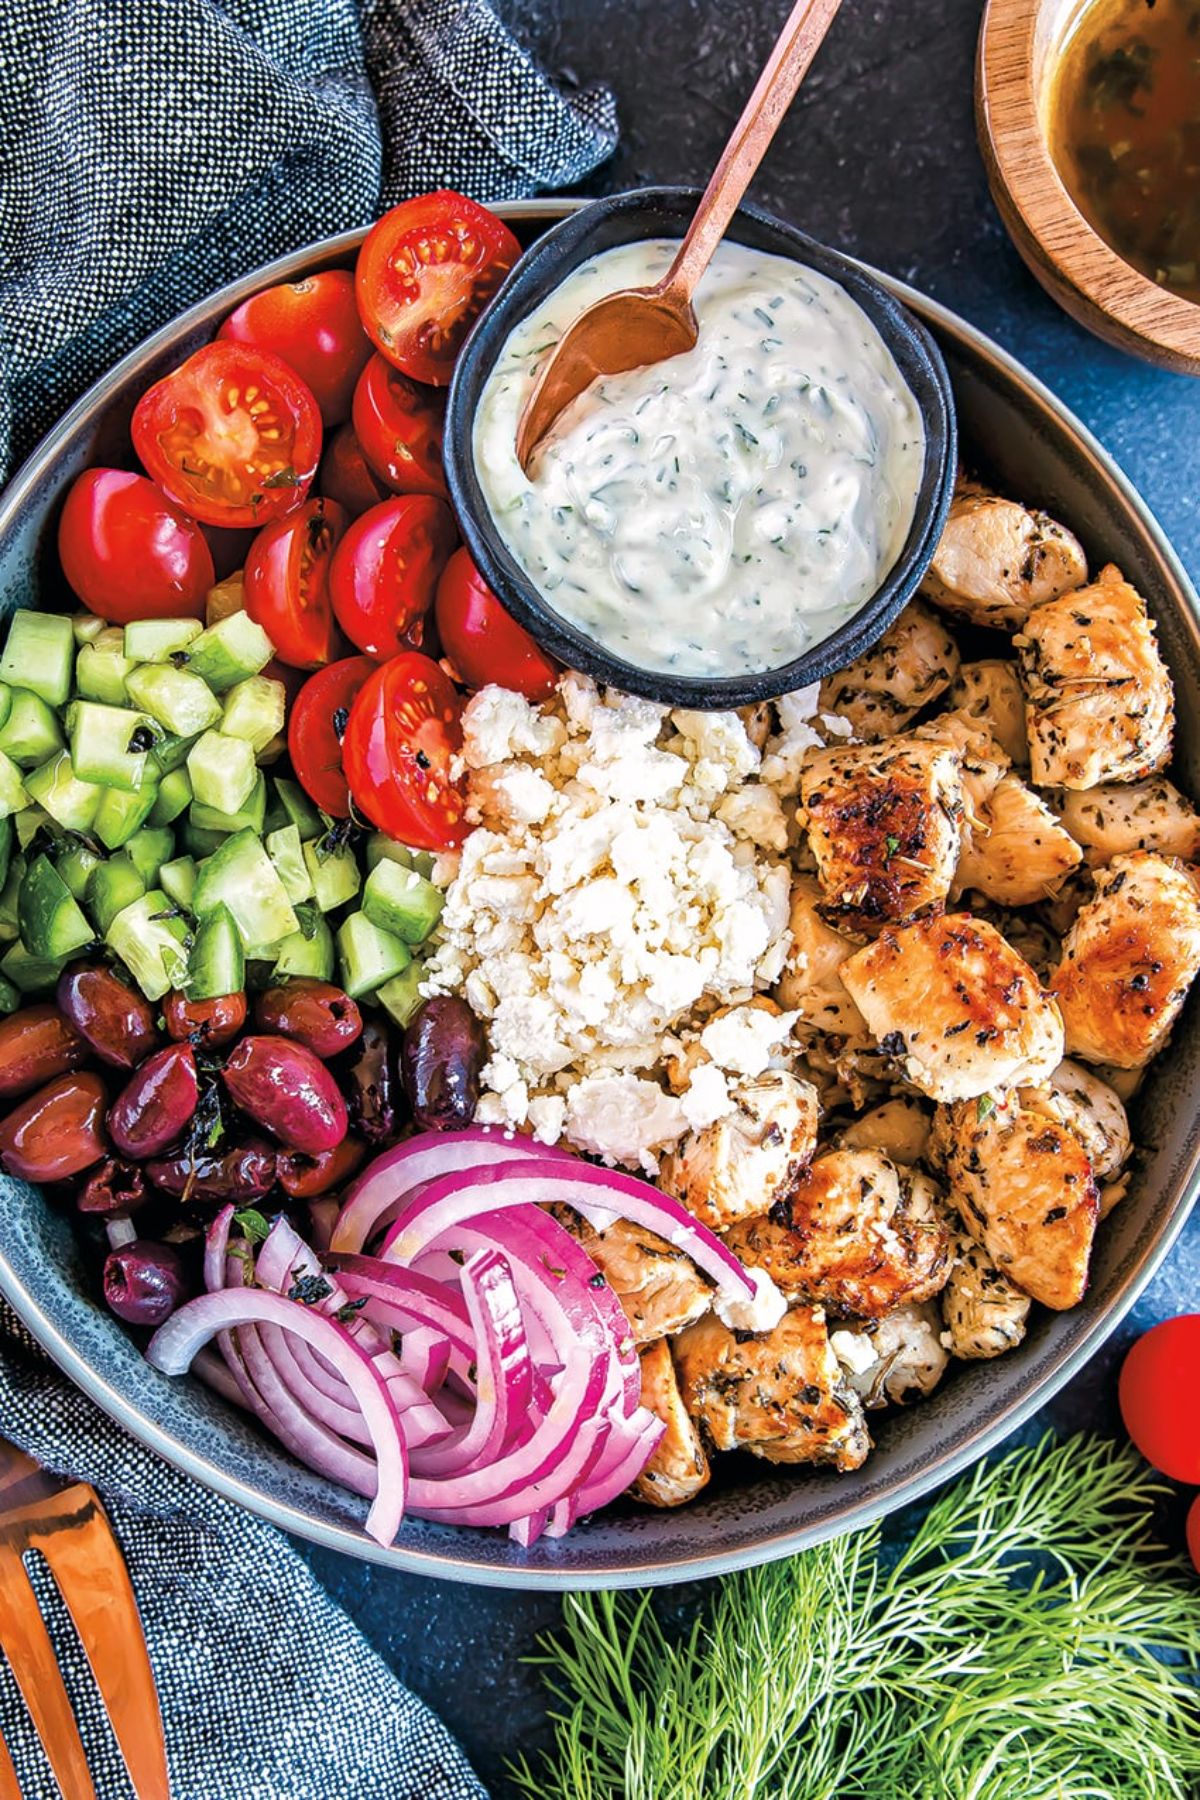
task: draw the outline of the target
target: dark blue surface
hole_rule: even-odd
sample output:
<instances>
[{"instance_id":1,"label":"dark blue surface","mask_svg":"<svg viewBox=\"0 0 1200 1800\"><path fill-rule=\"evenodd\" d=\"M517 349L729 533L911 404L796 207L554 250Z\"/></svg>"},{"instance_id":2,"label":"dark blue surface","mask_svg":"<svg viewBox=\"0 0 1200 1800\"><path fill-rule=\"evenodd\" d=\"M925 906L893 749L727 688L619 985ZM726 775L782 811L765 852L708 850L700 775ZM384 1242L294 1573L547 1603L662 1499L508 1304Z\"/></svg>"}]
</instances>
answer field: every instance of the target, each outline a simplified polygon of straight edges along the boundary
<instances>
[{"instance_id":1,"label":"dark blue surface","mask_svg":"<svg viewBox=\"0 0 1200 1800\"><path fill-rule=\"evenodd\" d=\"M1171 535L1194 579L1200 578L1200 383L1137 363L1089 336L1058 310L1022 266L991 205L975 144L972 117L973 56L980 6L971 0L848 0L751 194L755 199L824 239L912 282L980 327L1029 366L1080 415L1127 471ZM623 148L592 185L596 193L656 182L705 180L790 0L505 0L499 10L560 76L607 79L619 95ZM498 1795L505 1757L541 1742L545 1729L539 1680L520 1660L560 1612L555 1597L484 1591L399 1576L301 1545L313 1566L400 1675L444 1715ZM1023 1435L1036 1437L1044 1427L1116 1431L1115 1370L1132 1337L1156 1320L1200 1307L1200 1214L1140 1303L1110 1344Z\"/></svg>"}]
</instances>

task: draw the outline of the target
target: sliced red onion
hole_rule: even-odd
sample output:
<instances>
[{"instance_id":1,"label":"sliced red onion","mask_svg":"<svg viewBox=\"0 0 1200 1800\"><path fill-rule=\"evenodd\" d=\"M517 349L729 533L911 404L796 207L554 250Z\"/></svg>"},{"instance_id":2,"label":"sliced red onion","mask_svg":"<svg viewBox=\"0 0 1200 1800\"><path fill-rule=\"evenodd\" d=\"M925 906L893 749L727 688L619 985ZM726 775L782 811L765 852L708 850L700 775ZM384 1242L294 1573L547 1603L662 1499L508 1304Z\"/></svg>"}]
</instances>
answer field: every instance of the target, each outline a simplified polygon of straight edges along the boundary
<instances>
[{"instance_id":1,"label":"sliced red onion","mask_svg":"<svg viewBox=\"0 0 1200 1800\"><path fill-rule=\"evenodd\" d=\"M192 1367L194 1373L225 1400L244 1410L249 1410L249 1404L241 1387L221 1355L209 1349L203 1349L196 1354Z\"/></svg>"},{"instance_id":2,"label":"sliced red onion","mask_svg":"<svg viewBox=\"0 0 1200 1800\"><path fill-rule=\"evenodd\" d=\"M588 1475L570 1495L556 1504L546 1528L546 1536L561 1537L578 1519L605 1506L625 1492L641 1473L661 1441L666 1429L665 1422L644 1407L630 1420L616 1424L600 1458Z\"/></svg>"},{"instance_id":3,"label":"sliced red onion","mask_svg":"<svg viewBox=\"0 0 1200 1800\"><path fill-rule=\"evenodd\" d=\"M550 1515L548 1509L543 1509L510 1523L508 1530L510 1539L523 1548L529 1549L538 1540L545 1528Z\"/></svg>"},{"instance_id":4,"label":"sliced red onion","mask_svg":"<svg viewBox=\"0 0 1200 1800\"><path fill-rule=\"evenodd\" d=\"M473 1323L476 1348L475 1412L466 1430L410 1459L413 1474L422 1478L455 1477L489 1465L501 1457L510 1446L531 1434L527 1431L533 1387L533 1369L518 1294L506 1261L492 1249L473 1254L462 1269L463 1292Z\"/></svg>"},{"instance_id":5,"label":"sliced red onion","mask_svg":"<svg viewBox=\"0 0 1200 1800\"><path fill-rule=\"evenodd\" d=\"M469 1354L474 1349L470 1318L462 1296L443 1284L411 1269L401 1269L376 1257L353 1254L329 1254L324 1261L325 1271L335 1273L341 1286L350 1297L382 1300L402 1315L408 1324L426 1325L443 1333L449 1341Z\"/></svg>"}]
</instances>

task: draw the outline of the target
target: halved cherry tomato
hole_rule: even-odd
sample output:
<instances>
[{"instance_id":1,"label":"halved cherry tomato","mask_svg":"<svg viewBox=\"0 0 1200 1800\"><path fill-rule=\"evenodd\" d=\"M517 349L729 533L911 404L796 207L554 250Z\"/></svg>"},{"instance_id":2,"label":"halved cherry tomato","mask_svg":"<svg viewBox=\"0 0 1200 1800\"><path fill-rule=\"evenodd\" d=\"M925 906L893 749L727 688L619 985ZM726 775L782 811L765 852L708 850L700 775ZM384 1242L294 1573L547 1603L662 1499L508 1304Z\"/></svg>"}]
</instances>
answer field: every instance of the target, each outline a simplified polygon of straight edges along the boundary
<instances>
[{"instance_id":1,"label":"halved cherry tomato","mask_svg":"<svg viewBox=\"0 0 1200 1800\"><path fill-rule=\"evenodd\" d=\"M1200 1312L1169 1319L1154 1326L1135 1342L1126 1357L1119 1377L1119 1402L1124 1423L1137 1449L1156 1469L1174 1480L1200 1485Z\"/></svg>"},{"instance_id":2,"label":"halved cherry tomato","mask_svg":"<svg viewBox=\"0 0 1200 1800\"><path fill-rule=\"evenodd\" d=\"M450 509L443 501L427 496L395 496L368 511L350 525L335 552L329 574L329 591L337 621L351 641L361 650L380 660L407 648L420 648L425 640L425 618L431 608L440 575L456 543L457 532Z\"/></svg>"},{"instance_id":3,"label":"halved cherry tomato","mask_svg":"<svg viewBox=\"0 0 1200 1800\"><path fill-rule=\"evenodd\" d=\"M302 669L319 667L336 656L340 641L329 593L329 575L333 553L347 527L346 515L337 504L315 497L283 518L273 521L258 534L247 557L244 574L245 612L267 632L281 661Z\"/></svg>"},{"instance_id":4,"label":"halved cherry tomato","mask_svg":"<svg viewBox=\"0 0 1200 1800\"><path fill-rule=\"evenodd\" d=\"M210 343L199 350L140 397L133 414L131 430L135 451L153 480L194 519L220 527L256 527L292 509L308 493L321 453L321 421L317 403L308 387L286 362L268 351L226 343Z\"/></svg>"},{"instance_id":5,"label":"halved cherry tomato","mask_svg":"<svg viewBox=\"0 0 1200 1800\"><path fill-rule=\"evenodd\" d=\"M217 339L270 351L284 359L307 384L317 401L326 428L348 419L355 383L372 350L358 316L353 275L344 270L332 270L263 290L243 303L221 324Z\"/></svg>"},{"instance_id":6,"label":"halved cherry tomato","mask_svg":"<svg viewBox=\"0 0 1200 1800\"><path fill-rule=\"evenodd\" d=\"M333 818L347 818L350 814L349 790L343 768L342 743L353 701L377 666L367 656L355 656L331 663L308 679L289 711L288 750L297 778L314 803Z\"/></svg>"},{"instance_id":7,"label":"halved cherry tomato","mask_svg":"<svg viewBox=\"0 0 1200 1800\"><path fill-rule=\"evenodd\" d=\"M406 651L374 671L352 705L342 747L346 775L355 806L380 829L414 847L435 850L458 844L467 833L464 796L450 774L450 757L461 746L460 701L451 682L438 665L419 653Z\"/></svg>"},{"instance_id":8,"label":"halved cherry tomato","mask_svg":"<svg viewBox=\"0 0 1200 1800\"><path fill-rule=\"evenodd\" d=\"M458 679L466 686L477 688L493 683L521 693L533 701L544 699L553 691L559 671L556 663L541 649L531 635L513 619L483 579L464 546L452 554L441 576L435 602L435 616L442 648Z\"/></svg>"},{"instance_id":9,"label":"halved cherry tomato","mask_svg":"<svg viewBox=\"0 0 1200 1800\"><path fill-rule=\"evenodd\" d=\"M322 494L341 505L352 520L388 497L389 490L374 473L367 463L352 425L348 423L338 428L327 441L317 478L317 487Z\"/></svg>"},{"instance_id":10,"label":"halved cherry tomato","mask_svg":"<svg viewBox=\"0 0 1200 1800\"><path fill-rule=\"evenodd\" d=\"M371 469L393 492L448 496L442 461L442 438L445 408L441 392L411 381L378 354L372 357L358 380L353 401L354 429L363 455Z\"/></svg>"},{"instance_id":11,"label":"halved cherry tomato","mask_svg":"<svg viewBox=\"0 0 1200 1800\"><path fill-rule=\"evenodd\" d=\"M95 469L84 472L70 489L59 524L58 546L65 577L76 595L91 611L116 625L147 617L203 616L206 591L215 581L213 558L199 526L143 475L114 469Z\"/></svg>"},{"instance_id":12,"label":"halved cherry tomato","mask_svg":"<svg viewBox=\"0 0 1200 1800\"><path fill-rule=\"evenodd\" d=\"M403 202L384 215L366 237L359 254L356 275L358 305L366 331L389 362L414 379L440 386L449 383L455 358L473 322L520 255L520 245L508 228L491 212L457 193L442 190Z\"/></svg>"}]
</instances>

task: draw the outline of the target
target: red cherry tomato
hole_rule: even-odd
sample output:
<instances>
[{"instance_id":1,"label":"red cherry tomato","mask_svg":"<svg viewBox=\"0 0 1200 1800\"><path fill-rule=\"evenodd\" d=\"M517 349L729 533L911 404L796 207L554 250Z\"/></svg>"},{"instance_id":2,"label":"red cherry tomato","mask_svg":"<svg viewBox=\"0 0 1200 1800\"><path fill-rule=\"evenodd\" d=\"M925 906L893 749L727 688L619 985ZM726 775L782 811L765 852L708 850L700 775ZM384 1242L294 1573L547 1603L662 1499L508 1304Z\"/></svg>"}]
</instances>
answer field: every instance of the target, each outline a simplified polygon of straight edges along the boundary
<instances>
[{"instance_id":1,"label":"red cherry tomato","mask_svg":"<svg viewBox=\"0 0 1200 1800\"><path fill-rule=\"evenodd\" d=\"M451 555L439 583L435 603L435 616L442 648L461 683L475 689L493 682L536 701L546 698L554 689L559 668L525 629L512 618L484 580L464 546Z\"/></svg>"},{"instance_id":2,"label":"red cherry tomato","mask_svg":"<svg viewBox=\"0 0 1200 1800\"><path fill-rule=\"evenodd\" d=\"M142 475L114 469L93 469L82 474L71 488L59 523L58 548L66 580L84 605L101 617L118 625L146 617L203 616L205 595L215 580L213 559L200 527Z\"/></svg>"},{"instance_id":3,"label":"red cherry tomato","mask_svg":"<svg viewBox=\"0 0 1200 1800\"><path fill-rule=\"evenodd\" d=\"M153 480L194 519L223 528L257 527L293 508L308 493L321 453L321 421L317 403L308 387L282 358L263 350L220 342L206 345L143 394L134 411L131 430L135 451Z\"/></svg>"},{"instance_id":4,"label":"red cherry tomato","mask_svg":"<svg viewBox=\"0 0 1200 1800\"><path fill-rule=\"evenodd\" d=\"M355 806L380 829L414 847L435 850L455 845L465 837L464 796L450 774L450 757L461 745L460 702L451 682L438 665L419 653L406 651L374 671L354 701L342 745L345 771Z\"/></svg>"},{"instance_id":5,"label":"red cherry tomato","mask_svg":"<svg viewBox=\"0 0 1200 1800\"><path fill-rule=\"evenodd\" d=\"M1198 1496L1190 1508L1187 1519L1187 1542L1190 1555L1197 1572L1200 1573L1200 1496Z\"/></svg>"},{"instance_id":6,"label":"red cherry tomato","mask_svg":"<svg viewBox=\"0 0 1200 1800\"><path fill-rule=\"evenodd\" d=\"M355 656L331 663L308 679L291 708L288 729L288 750L297 778L315 804L333 818L344 818L350 815L349 790L344 771L342 745L353 701L377 666L366 656Z\"/></svg>"},{"instance_id":7,"label":"red cherry tomato","mask_svg":"<svg viewBox=\"0 0 1200 1800\"><path fill-rule=\"evenodd\" d=\"M317 485L320 492L343 507L351 519L355 518L388 497L389 490L374 473L367 463L352 425L348 423L340 427L327 441L317 478Z\"/></svg>"},{"instance_id":8,"label":"red cherry tomato","mask_svg":"<svg viewBox=\"0 0 1200 1800\"><path fill-rule=\"evenodd\" d=\"M327 428L348 419L355 383L372 350L358 316L353 275L344 270L332 270L263 290L243 303L220 325L218 339L275 353L287 362L311 389Z\"/></svg>"},{"instance_id":9,"label":"red cherry tomato","mask_svg":"<svg viewBox=\"0 0 1200 1800\"><path fill-rule=\"evenodd\" d=\"M448 497L442 461L442 437L445 407L441 393L410 380L379 355L374 355L363 371L354 392L353 425L363 456L375 474L391 491Z\"/></svg>"},{"instance_id":10,"label":"red cherry tomato","mask_svg":"<svg viewBox=\"0 0 1200 1800\"><path fill-rule=\"evenodd\" d=\"M1119 1381L1119 1402L1126 1428L1137 1449L1154 1467L1175 1481L1200 1485L1200 1312L1171 1319L1156 1325L1135 1342L1125 1358Z\"/></svg>"},{"instance_id":11,"label":"red cherry tomato","mask_svg":"<svg viewBox=\"0 0 1200 1800\"><path fill-rule=\"evenodd\" d=\"M420 648L425 640L425 615L430 611L440 575L455 545L457 533L449 506L432 496L395 496L368 511L350 525L335 552L329 573L329 590L338 624L359 649L380 660L407 648Z\"/></svg>"},{"instance_id":12,"label":"red cherry tomato","mask_svg":"<svg viewBox=\"0 0 1200 1800\"><path fill-rule=\"evenodd\" d=\"M317 497L265 527L255 539L244 568L245 611L267 632L281 661L298 668L316 668L334 659L340 644L329 593L329 572L334 551L346 528L346 515L336 504Z\"/></svg>"},{"instance_id":13,"label":"red cherry tomato","mask_svg":"<svg viewBox=\"0 0 1200 1800\"><path fill-rule=\"evenodd\" d=\"M356 273L358 306L366 330L386 359L411 378L440 386L449 383L455 358L473 322L520 254L520 245L505 225L491 212L456 193L444 190L403 202L384 215L369 233L360 250Z\"/></svg>"}]
</instances>

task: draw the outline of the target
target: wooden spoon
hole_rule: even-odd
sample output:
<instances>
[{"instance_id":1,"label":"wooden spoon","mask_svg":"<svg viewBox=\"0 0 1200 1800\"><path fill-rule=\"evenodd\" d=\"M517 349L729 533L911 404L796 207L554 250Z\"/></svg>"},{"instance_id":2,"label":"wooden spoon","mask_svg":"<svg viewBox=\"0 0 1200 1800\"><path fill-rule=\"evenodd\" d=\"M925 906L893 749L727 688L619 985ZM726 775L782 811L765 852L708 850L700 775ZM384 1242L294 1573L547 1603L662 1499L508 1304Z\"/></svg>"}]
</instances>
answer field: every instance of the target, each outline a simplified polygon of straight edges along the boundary
<instances>
[{"instance_id":1,"label":"wooden spoon","mask_svg":"<svg viewBox=\"0 0 1200 1800\"><path fill-rule=\"evenodd\" d=\"M797 0L709 182L680 250L665 277L652 287L621 290L602 298L581 314L562 337L541 372L519 420L516 443L517 457L526 473L539 446L562 411L599 376L615 374L675 357L695 346L699 326L691 303L693 294L840 6L841 0Z\"/></svg>"}]
</instances>

